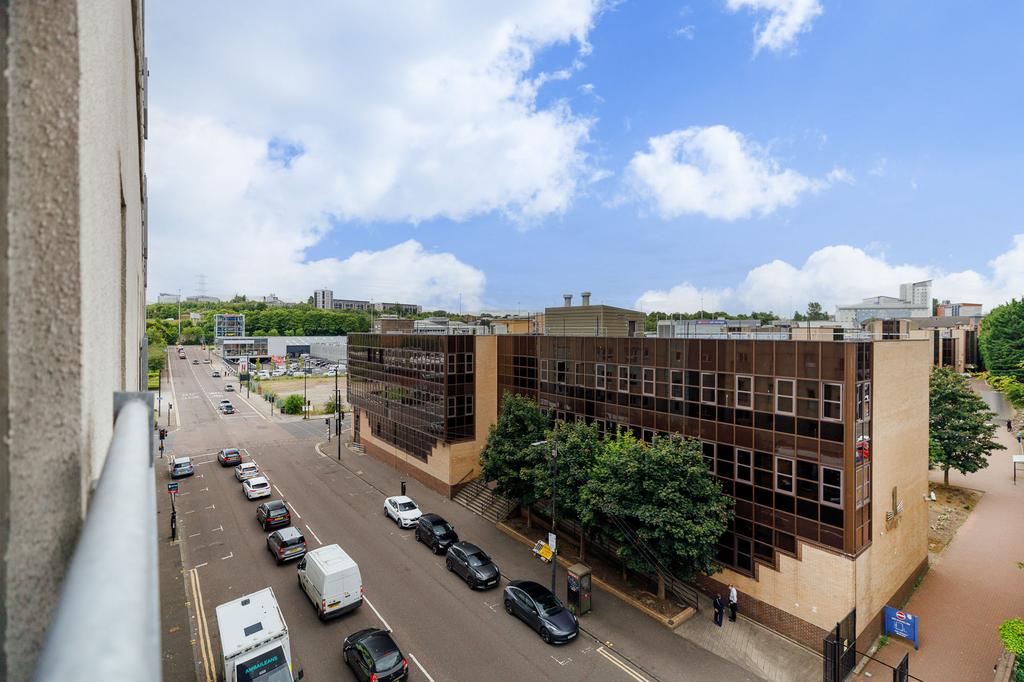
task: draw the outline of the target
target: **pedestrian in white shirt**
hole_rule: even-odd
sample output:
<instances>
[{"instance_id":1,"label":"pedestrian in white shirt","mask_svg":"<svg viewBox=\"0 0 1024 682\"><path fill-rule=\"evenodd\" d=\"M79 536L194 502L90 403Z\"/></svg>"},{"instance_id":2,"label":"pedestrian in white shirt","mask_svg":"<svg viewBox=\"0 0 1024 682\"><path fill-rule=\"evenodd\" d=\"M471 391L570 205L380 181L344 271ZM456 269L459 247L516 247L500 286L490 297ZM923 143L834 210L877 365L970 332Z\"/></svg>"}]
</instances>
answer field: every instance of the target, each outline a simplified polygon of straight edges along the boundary
<instances>
[{"instance_id":1,"label":"pedestrian in white shirt","mask_svg":"<svg viewBox=\"0 0 1024 682\"><path fill-rule=\"evenodd\" d=\"M729 620L735 623L738 606L738 594L734 585L729 584L728 602L730 613Z\"/></svg>"}]
</instances>

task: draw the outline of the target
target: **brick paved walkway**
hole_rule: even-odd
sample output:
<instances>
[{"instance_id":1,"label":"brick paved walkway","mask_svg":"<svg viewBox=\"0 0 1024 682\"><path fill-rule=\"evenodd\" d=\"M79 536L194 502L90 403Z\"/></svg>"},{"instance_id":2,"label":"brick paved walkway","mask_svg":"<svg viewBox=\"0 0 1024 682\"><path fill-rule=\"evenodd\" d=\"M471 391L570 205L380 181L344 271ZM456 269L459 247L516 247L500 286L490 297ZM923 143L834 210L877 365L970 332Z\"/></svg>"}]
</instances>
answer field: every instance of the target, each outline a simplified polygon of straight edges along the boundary
<instances>
[{"instance_id":1,"label":"brick paved walkway","mask_svg":"<svg viewBox=\"0 0 1024 682\"><path fill-rule=\"evenodd\" d=\"M961 681L990 680L1002 649L996 628L1007 618L1024 616L1024 572L1016 563L1024 560L1024 478L1018 475L1017 486L1013 485L1010 455L1022 452L1013 435L1005 430L1006 413L995 421L1000 427L997 438L1008 449L991 454L988 468L966 476L950 471L950 484L982 490L985 494L952 541L933 563L921 586L908 603L907 610L921 619L921 649L915 652L912 645L895 638L875 656L890 664L898 663L905 652L910 652L910 674L925 681ZM891 673L881 665L873 663L863 669L860 679L889 680ZM975 388L993 405L990 389L981 382L975 382ZM942 471L931 471L930 479L942 481ZM865 650L871 644L858 642L858 650Z\"/></svg>"}]
</instances>

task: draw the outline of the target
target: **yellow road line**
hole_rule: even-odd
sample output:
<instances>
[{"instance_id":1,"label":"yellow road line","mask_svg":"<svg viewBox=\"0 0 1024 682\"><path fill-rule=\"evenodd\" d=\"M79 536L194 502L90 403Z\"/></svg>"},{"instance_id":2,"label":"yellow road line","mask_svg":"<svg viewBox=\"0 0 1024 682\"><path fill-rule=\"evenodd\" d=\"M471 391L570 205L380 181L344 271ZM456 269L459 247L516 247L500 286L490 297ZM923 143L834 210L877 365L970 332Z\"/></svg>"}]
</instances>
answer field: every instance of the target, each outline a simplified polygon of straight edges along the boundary
<instances>
[{"instance_id":1,"label":"yellow road line","mask_svg":"<svg viewBox=\"0 0 1024 682\"><path fill-rule=\"evenodd\" d=\"M192 568L189 573L193 586L193 595L196 603L197 619L197 628L199 632L200 646L205 678L206 682L215 682L216 673L213 665L214 661L212 644L210 638L197 568Z\"/></svg>"},{"instance_id":2,"label":"yellow road line","mask_svg":"<svg viewBox=\"0 0 1024 682\"><path fill-rule=\"evenodd\" d=\"M627 674L632 678L638 682L649 682L649 680L624 663L620 661L617 657L610 653L602 646L597 649L597 653L603 656L607 660Z\"/></svg>"}]
</instances>

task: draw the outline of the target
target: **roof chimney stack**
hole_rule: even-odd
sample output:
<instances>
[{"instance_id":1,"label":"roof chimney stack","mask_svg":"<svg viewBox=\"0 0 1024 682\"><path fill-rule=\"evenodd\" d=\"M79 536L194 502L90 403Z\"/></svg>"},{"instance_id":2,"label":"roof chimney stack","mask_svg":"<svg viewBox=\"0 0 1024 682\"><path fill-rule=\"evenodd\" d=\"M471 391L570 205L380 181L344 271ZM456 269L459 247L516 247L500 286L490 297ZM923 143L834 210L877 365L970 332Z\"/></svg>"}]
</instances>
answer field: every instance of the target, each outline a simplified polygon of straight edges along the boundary
<instances>
[{"instance_id":1,"label":"roof chimney stack","mask_svg":"<svg viewBox=\"0 0 1024 682\"><path fill-rule=\"evenodd\" d=\"M563 294L564 302L564 306L567 307L571 307L572 303L572 294Z\"/></svg>"},{"instance_id":2,"label":"roof chimney stack","mask_svg":"<svg viewBox=\"0 0 1024 682\"><path fill-rule=\"evenodd\" d=\"M590 300L591 292L587 291L583 291L581 294L581 306L590 306Z\"/></svg>"}]
</instances>

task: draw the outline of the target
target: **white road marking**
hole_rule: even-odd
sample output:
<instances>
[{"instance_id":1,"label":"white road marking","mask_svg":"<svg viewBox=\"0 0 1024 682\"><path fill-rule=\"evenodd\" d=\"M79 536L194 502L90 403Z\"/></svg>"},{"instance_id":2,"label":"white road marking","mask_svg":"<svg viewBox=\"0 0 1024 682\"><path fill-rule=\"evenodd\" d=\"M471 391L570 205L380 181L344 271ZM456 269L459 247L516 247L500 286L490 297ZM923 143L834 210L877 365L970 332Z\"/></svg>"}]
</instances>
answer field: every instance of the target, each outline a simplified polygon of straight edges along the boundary
<instances>
[{"instance_id":1,"label":"white road marking","mask_svg":"<svg viewBox=\"0 0 1024 682\"><path fill-rule=\"evenodd\" d=\"M297 518L302 519L301 515L290 502L286 505L291 508L292 512L294 512Z\"/></svg>"},{"instance_id":2,"label":"white road marking","mask_svg":"<svg viewBox=\"0 0 1024 682\"><path fill-rule=\"evenodd\" d=\"M190 538L197 537L201 535L201 531L200 533L190 534L188 537Z\"/></svg>"},{"instance_id":3,"label":"white road marking","mask_svg":"<svg viewBox=\"0 0 1024 682\"><path fill-rule=\"evenodd\" d=\"M606 650L604 646L597 648L597 653L601 655L614 665L618 667L624 672L638 682L649 682L649 680L629 666L619 660L618 657L614 656Z\"/></svg>"},{"instance_id":4,"label":"white road marking","mask_svg":"<svg viewBox=\"0 0 1024 682\"><path fill-rule=\"evenodd\" d=\"M233 552L229 552L229 555L224 557L221 557L221 560L226 560L232 558L233 558Z\"/></svg>"},{"instance_id":5,"label":"white road marking","mask_svg":"<svg viewBox=\"0 0 1024 682\"><path fill-rule=\"evenodd\" d=\"M205 509L214 510L215 510L215 504L211 504L210 506L205 507Z\"/></svg>"},{"instance_id":6,"label":"white road marking","mask_svg":"<svg viewBox=\"0 0 1024 682\"><path fill-rule=\"evenodd\" d=\"M427 672L412 652L409 652L409 656L427 679L430 682L434 682L433 678Z\"/></svg>"},{"instance_id":7,"label":"white road marking","mask_svg":"<svg viewBox=\"0 0 1024 682\"><path fill-rule=\"evenodd\" d=\"M262 413L253 406L247 399L242 397L239 390L236 396L245 403L261 418L265 421L271 421L266 416L262 415ZM243 416L248 416L247 414Z\"/></svg>"},{"instance_id":8,"label":"white road marking","mask_svg":"<svg viewBox=\"0 0 1024 682\"><path fill-rule=\"evenodd\" d=\"M392 631L389 625L381 615L380 613L373 605L369 600L369 599L364 596L364 600L371 608L377 616L388 632Z\"/></svg>"},{"instance_id":9,"label":"white road marking","mask_svg":"<svg viewBox=\"0 0 1024 682\"><path fill-rule=\"evenodd\" d=\"M211 529L210 532L216 532L220 531L222 532L224 530L222 525L217 528Z\"/></svg>"},{"instance_id":10,"label":"white road marking","mask_svg":"<svg viewBox=\"0 0 1024 682\"><path fill-rule=\"evenodd\" d=\"M168 372L171 388L173 401L171 404L173 408L173 403L178 403L178 399L176 397L173 378L173 373L171 369L170 363L168 363ZM180 411L172 409L177 427L180 428Z\"/></svg>"},{"instance_id":11,"label":"white road marking","mask_svg":"<svg viewBox=\"0 0 1024 682\"><path fill-rule=\"evenodd\" d=\"M187 514L191 514L195 512L195 510L190 510L192 511L186 511L183 513Z\"/></svg>"},{"instance_id":12,"label":"white road marking","mask_svg":"<svg viewBox=\"0 0 1024 682\"><path fill-rule=\"evenodd\" d=\"M285 497L285 494L274 484L273 486L276 491L283 497Z\"/></svg>"},{"instance_id":13,"label":"white road marking","mask_svg":"<svg viewBox=\"0 0 1024 682\"><path fill-rule=\"evenodd\" d=\"M553 655L549 656L557 663L561 666L565 666L566 665L572 663L572 658L568 657L563 660L558 659Z\"/></svg>"},{"instance_id":14,"label":"white road marking","mask_svg":"<svg viewBox=\"0 0 1024 682\"><path fill-rule=\"evenodd\" d=\"M205 491L209 491L209 488L207 487L205 487L199 490L201 492Z\"/></svg>"},{"instance_id":15,"label":"white road marking","mask_svg":"<svg viewBox=\"0 0 1024 682\"><path fill-rule=\"evenodd\" d=\"M208 562L203 562L203 563L196 565L193 570L208 565Z\"/></svg>"},{"instance_id":16,"label":"white road marking","mask_svg":"<svg viewBox=\"0 0 1024 682\"><path fill-rule=\"evenodd\" d=\"M322 545L323 543L322 542L313 530L313 529L306 524L306 527L316 540L317 540L318 544Z\"/></svg>"},{"instance_id":17,"label":"white road marking","mask_svg":"<svg viewBox=\"0 0 1024 682\"><path fill-rule=\"evenodd\" d=\"M176 493L179 497L182 496L184 496L190 494L189 492L179 492L177 493Z\"/></svg>"}]
</instances>

